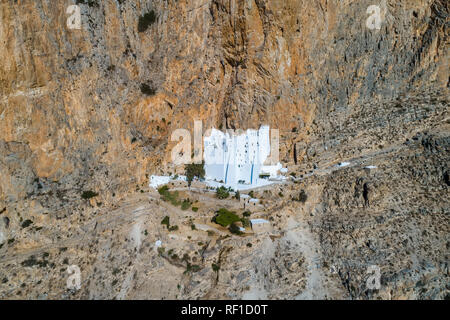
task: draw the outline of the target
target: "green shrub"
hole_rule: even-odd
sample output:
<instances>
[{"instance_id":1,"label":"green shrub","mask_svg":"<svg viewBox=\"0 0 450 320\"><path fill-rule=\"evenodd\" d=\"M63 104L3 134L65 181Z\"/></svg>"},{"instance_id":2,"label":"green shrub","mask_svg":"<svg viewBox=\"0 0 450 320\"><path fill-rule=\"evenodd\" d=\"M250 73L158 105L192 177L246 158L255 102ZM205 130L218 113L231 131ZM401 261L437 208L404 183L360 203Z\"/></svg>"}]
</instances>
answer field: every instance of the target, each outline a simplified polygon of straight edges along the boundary
<instances>
[{"instance_id":1,"label":"green shrub","mask_svg":"<svg viewBox=\"0 0 450 320\"><path fill-rule=\"evenodd\" d=\"M236 191L235 195L235 199L240 200L240 192L238 191Z\"/></svg>"},{"instance_id":2,"label":"green shrub","mask_svg":"<svg viewBox=\"0 0 450 320\"><path fill-rule=\"evenodd\" d=\"M87 191L83 191L83 192L81 196L84 199L90 199L94 197L98 196L98 193L97 193L93 191L89 190Z\"/></svg>"},{"instance_id":3,"label":"green shrub","mask_svg":"<svg viewBox=\"0 0 450 320\"><path fill-rule=\"evenodd\" d=\"M188 262L186 267L186 271L184 273L198 272L201 269L199 265L192 265Z\"/></svg>"},{"instance_id":4,"label":"green shrub","mask_svg":"<svg viewBox=\"0 0 450 320\"><path fill-rule=\"evenodd\" d=\"M228 198L230 194L229 193L228 189L224 188L226 187L221 186L221 187L216 189L216 197L219 199L224 199Z\"/></svg>"},{"instance_id":5,"label":"green shrub","mask_svg":"<svg viewBox=\"0 0 450 320\"><path fill-rule=\"evenodd\" d=\"M188 210L190 208L191 204L189 200L187 199L183 200L183 201L181 205L181 210Z\"/></svg>"},{"instance_id":6,"label":"green shrub","mask_svg":"<svg viewBox=\"0 0 450 320\"><path fill-rule=\"evenodd\" d=\"M214 263L212 263L212 267L213 271L218 272L220 270L220 266Z\"/></svg>"},{"instance_id":7,"label":"green shrub","mask_svg":"<svg viewBox=\"0 0 450 320\"><path fill-rule=\"evenodd\" d=\"M152 96L156 94L156 89L153 87L147 84L143 83L142 85L141 83L140 89L143 94L150 96Z\"/></svg>"},{"instance_id":8,"label":"green shrub","mask_svg":"<svg viewBox=\"0 0 450 320\"><path fill-rule=\"evenodd\" d=\"M21 262L21 265L25 267L32 267L36 265L42 268L44 268L48 266L49 265L49 261L45 259L47 257L45 257L41 260L40 261L35 258L35 256L31 255L28 259ZM53 263L50 263L50 265L51 267Z\"/></svg>"},{"instance_id":9,"label":"green shrub","mask_svg":"<svg viewBox=\"0 0 450 320\"><path fill-rule=\"evenodd\" d=\"M307 195L305 191L303 190L302 189L298 197L299 198L293 198L293 200L298 201L304 203L307 201Z\"/></svg>"},{"instance_id":10,"label":"green shrub","mask_svg":"<svg viewBox=\"0 0 450 320\"><path fill-rule=\"evenodd\" d=\"M224 208L220 208L217 212L216 216L213 218L213 222L214 222L224 227L226 227L233 223L238 221L240 220L238 216L235 213L228 210Z\"/></svg>"},{"instance_id":11,"label":"green shrub","mask_svg":"<svg viewBox=\"0 0 450 320\"><path fill-rule=\"evenodd\" d=\"M170 218L167 216L165 216L161 222L162 225L166 225L168 229L170 226Z\"/></svg>"},{"instance_id":12,"label":"green shrub","mask_svg":"<svg viewBox=\"0 0 450 320\"><path fill-rule=\"evenodd\" d=\"M192 211L194 212L198 212L199 208L197 207L192 207Z\"/></svg>"},{"instance_id":13,"label":"green shrub","mask_svg":"<svg viewBox=\"0 0 450 320\"><path fill-rule=\"evenodd\" d=\"M163 186L159 188L158 187L158 192L161 196L162 195L169 190L168 186L166 185Z\"/></svg>"},{"instance_id":14,"label":"green shrub","mask_svg":"<svg viewBox=\"0 0 450 320\"><path fill-rule=\"evenodd\" d=\"M176 231L180 228L176 225L168 227L168 230L171 231Z\"/></svg>"},{"instance_id":15,"label":"green shrub","mask_svg":"<svg viewBox=\"0 0 450 320\"><path fill-rule=\"evenodd\" d=\"M26 220L22 223L22 228L26 228L32 224L34 222L28 219Z\"/></svg>"},{"instance_id":16,"label":"green shrub","mask_svg":"<svg viewBox=\"0 0 450 320\"><path fill-rule=\"evenodd\" d=\"M247 210L248 211L243 212L242 216L243 215L245 217L249 217L251 214L251 212Z\"/></svg>"},{"instance_id":17,"label":"green shrub","mask_svg":"<svg viewBox=\"0 0 450 320\"><path fill-rule=\"evenodd\" d=\"M141 32L145 32L151 24L153 24L156 20L156 15L153 9L150 12L146 13L142 16L139 17L138 26L138 31Z\"/></svg>"}]
</instances>

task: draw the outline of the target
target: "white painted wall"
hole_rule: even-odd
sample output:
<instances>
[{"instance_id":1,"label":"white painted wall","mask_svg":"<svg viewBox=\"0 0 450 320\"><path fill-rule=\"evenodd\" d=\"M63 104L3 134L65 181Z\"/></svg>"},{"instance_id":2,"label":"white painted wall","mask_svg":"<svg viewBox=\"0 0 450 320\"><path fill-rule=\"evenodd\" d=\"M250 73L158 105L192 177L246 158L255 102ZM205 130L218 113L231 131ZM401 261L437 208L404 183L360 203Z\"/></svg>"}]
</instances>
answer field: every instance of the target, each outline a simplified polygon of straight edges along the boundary
<instances>
[{"instance_id":1,"label":"white painted wall","mask_svg":"<svg viewBox=\"0 0 450 320\"><path fill-rule=\"evenodd\" d=\"M241 134L232 134L220 131L213 128L210 136L204 138L205 171L207 180L223 181L225 185L238 189L239 181L244 181L244 184L252 186L258 186L260 182L259 174L263 171L275 176L282 165L274 166L263 166L270 153L270 128L267 126L263 126L258 130L249 129Z\"/></svg>"}]
</instances>

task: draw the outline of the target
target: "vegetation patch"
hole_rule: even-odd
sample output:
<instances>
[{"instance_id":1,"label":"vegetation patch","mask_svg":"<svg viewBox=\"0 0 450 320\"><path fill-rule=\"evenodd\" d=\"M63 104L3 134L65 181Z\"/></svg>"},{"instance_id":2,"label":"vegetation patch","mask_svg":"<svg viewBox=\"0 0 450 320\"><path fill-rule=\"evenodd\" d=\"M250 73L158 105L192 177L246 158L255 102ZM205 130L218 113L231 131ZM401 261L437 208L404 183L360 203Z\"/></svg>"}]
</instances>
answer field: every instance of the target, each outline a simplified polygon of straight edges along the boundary
<instances>
[{"instance_id":1,"label":"vegetation patch","mask_svg":"<svg viewBox=\"0 0 450 320\"><path fill-rule=\"evenodd\" d=\"M138 26L138 31L141 32L145 32L151 24L152 25L156 20L156 14L154 10L152 10L139 17Z\"/></svg>"},{"instance_id":2,"label":"vegetation patch","mask_svg":"<svg viewBox=\"0 0 450 320\"><path fill-rule=\"evenodd\" d=\"M218 264L212 263L212 267L213 271L218 272L220 270L220 266Z\"/></svg>"},{"instance_id":3,"label":"vegetation patch","mask_svg":"<svg viewBox=\"0 0 450 320\"><path fill-rule=\"evenodd\" d=\"M170 218L167 216L165 216L161 222L162 225L166 225L167 227L168 229L170 225Z\"/></svg>"},{"instance_id":4,"label":"vegetation patch","mask_svg":"<svg viewBox=\"0 0 450 320\"><path fill-rule=\"evenodd\" d=\"M170 192L168 187L167 186L163 186L158 189L158 193L160 194L163 201L171 203L173 206L177 206L181 204L180 200L178 200L178 195L179 195L177 191L173 192Z\"/></svg>"},{"instance_id":5,"label":"vegetation patch","mask_svg":"<svg viewBox=\"0 0 450 320\"><path fill-rule=\"evenodd\" d=\"M230 225L235 222L238 222L240 219L235 213L228 210L224 208L222 208L218 210L216 215L214 216L212 221L224 227L226 227Z\"/></svg>"},{"instance_id":6,"label":"vegetation patch","mask_svg":"<svg viewBox=\"0 0 450 320\"><path fill-rule=\"evenodd\" d=\"M76 2L77 6L79 4L86 4L90 7L94 7L98 8L99 6L99 0L77 0Z\"/></svg>"},{"instance_id":7,"label":"vegetation patch","mask_svg":"<svg viewBox=\"0 0 450 320\"><path fill-rule=\"evenodd\" d=\"M221 187L216 189L216 197L219 199L227 199L229 197L230 193L229 194L229 189L226 188L222 186Z\"/></svg>"},{"instance_id":8,"label":"vegetation patch","mask_svg":"<svg viewBox=\"0 0 450 320\"><path fill-rule=\"evenodd\" d=\"M170 218L167 216L165 216L161 222L162 225L166 225L166 226L169 232L170 231L176 231L180 228L176 225L171 226L170 223Z\"/></svg>"},{"instance_id":9,"label":"vegetation patch","mask_svg":"<svg viewBox=\"0 0 450 320\"><path fill-rule=\"evenodd\" d=\"M93 191L89 190L87 191L83 191L82 196L81 194L82 199L90 199L95 197L99 195L99 194Z\"/></svg>"},{"instance_id":10,"label":"vegetation patch","mask_svg":"<svg viewBox=\"0 0 450 320\"><path fill-rule=\"evenodd\" d=\"M298 197L294 197L293 200L298 201L304 203L306 202L308 197L307 196L306 192L303 190L302 189Z\"/></svg>"},{"instance_id":11,"label":"vegetation patch","mask_svg":"<svg viewBox=\"0 0 450 320\"><path fill-rule=\"evenodd\" d=\"M187 264L185 272L184 272L185 274L190 273L198 272L201 269L199 265L191 265L188 261Z\"/></svg>"},{"instance_id":12,"label":"vegetation patch","mask_svg":"<svg viewBox=\"0 0 450 320\"><path fill-rule=\"evenodd\" d=\"M185 173L189 187L190 186L192 182L195 177L200 180L204 179L205 175L204 162L200 163L202 164L196 164L194 163L185 165Z\"/></svg>"},{"instance_id":13,"label":"vegetation patch","mask_svg":"<svg viewBox=\"0 0 450 320\"><path fill-rule=\"evenodd\" d=\"M185 199L181 204L181 210L188 210L190 208L191 204L191 203L189 199Z\"/></svg>"},{"instance_id":14,"label":"vegetation patch","mask_svg":"<svg viewBox=\"0 0 450 320\"><path fill-rule=\"evenodd\" d=\"M28 219L26 220L22 223L22 228L26 228L32 224L34 222Z\"/></svg>"},{"instance_id":15,"label":"vegetation patch","mask_svg":"<svg viewBox=\"0 0 450 320\"><path fill-rule=\"evenodd\" d=\"M32 267L36 265L42 268L47 266L49 263L48 261L44 259L39 261L33 255L28 258L28 259L25 260L20 264L24 267Z\"/></svg>"},{"instance_id":16,"label":"vegetation patch","mask_svg":"<svg viewBox=\"0 0 450 320\"><path fill-rule=\"evenodd\" d=\"M156 94L156 89L153 87L147 84L143 83L142 85L141 83L140 89L143 94L150 96L152 96Z\"/></svg>"}]
</instances>

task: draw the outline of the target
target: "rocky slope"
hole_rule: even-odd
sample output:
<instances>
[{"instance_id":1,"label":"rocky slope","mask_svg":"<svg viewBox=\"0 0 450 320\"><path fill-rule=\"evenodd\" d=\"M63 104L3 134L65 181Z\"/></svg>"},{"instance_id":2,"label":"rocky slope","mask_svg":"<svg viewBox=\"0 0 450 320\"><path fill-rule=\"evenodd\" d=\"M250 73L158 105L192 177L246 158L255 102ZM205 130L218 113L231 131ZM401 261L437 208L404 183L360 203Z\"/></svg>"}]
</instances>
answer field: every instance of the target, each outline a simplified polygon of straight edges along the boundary
<instances>
[{"instance_id":1,"label":"rocky slope","mask_svg":"<svg viewBox=\"0 0 450 320\"><path fill-rule=\"evenodd\" d=\"M0 228L0 298L379 298L448 298L449 200L449 145L448 2L443 0L376 1L381 10L381 30L366 28L367 9L374 1L301 0L184 0L24 1L1 0L0 7ZM273 219L274 231L271 237L254 235L245 238L191 229L189 219L209 221L218 205L236 206L235 202L219 203L212 197L201 201L205 206L199 214L182 212L160 201L147 187L149 174L181 172L170 163L171 133L178 128L192 129L195 119L202 119L204 127L255 129L264 123L280 130L280 159L297 178L281 186L259 191L267 203L259 215ZM154 249L155 240L162 239L166 249L196 258L201 271L185 273L186 261L176 261ZM77 293L66 289L67 264L80 265L84 285ZM379 265L382 272L382 290L369 291L365 287L367 265ZM68 29L66 9L71 3L80 5L82 24L80 30ZM170 234L159 222L168 213L182 227ZM139 32L139 18L153 10L157 20ZM295 201L302 189L308 194L305 203ZM88 190L99 194L88 201L81 195ZM213 271L211 264L220 261L220 271ZM344 160L351 164L346 167L335 166Z\"/></svg>"}]
</instances>

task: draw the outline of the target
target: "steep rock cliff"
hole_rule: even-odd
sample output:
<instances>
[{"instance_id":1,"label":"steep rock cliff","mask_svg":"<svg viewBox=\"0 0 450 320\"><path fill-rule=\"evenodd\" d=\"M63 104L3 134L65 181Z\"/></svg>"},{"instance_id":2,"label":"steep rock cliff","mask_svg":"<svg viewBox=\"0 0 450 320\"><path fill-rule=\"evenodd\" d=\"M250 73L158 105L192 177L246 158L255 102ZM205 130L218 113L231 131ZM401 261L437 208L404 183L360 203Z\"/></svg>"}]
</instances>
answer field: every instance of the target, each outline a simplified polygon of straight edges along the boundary
<instances>
[{"instance_id":1,"label":"steep rock cliff","mask_svg":"<svg viewBox=\"0 0 450 320\"><path fill-rule=\"evenodd\" d=\"M104 207L112 207L132 194L146 189L149 173L174 173L179 169L170 164L171 134L177 128L193 129L193 120L202 119L204 127L256 129L263 123L280 130L280 160L305 175L316 166L323 167L341 160L391 150L431 129L436 135L448 133L448 58L448 2L444 0L363 1L237 0L106 0L102 1L0 0L0 163L0 250L5 255L35 248L71 237ZM372 30L366 27L368 7L374 3L381 8L381 28ZM67 6L77 4L81 9L81 29L67 28ZM442 184L448 174L444 156L433 159L434 182ZM153 10L157 19L146 29L139 31L139 19ZM81 196L86 191L97 192L98 196L88 201ZM448 147L448 138L439 138L442 153ZM31 220L35 226L24 228L23 223ZM333 245L324 241L325 252ZM425 165L422 158L415 158L420 166Z\"/></svg>"}]
</instances>

